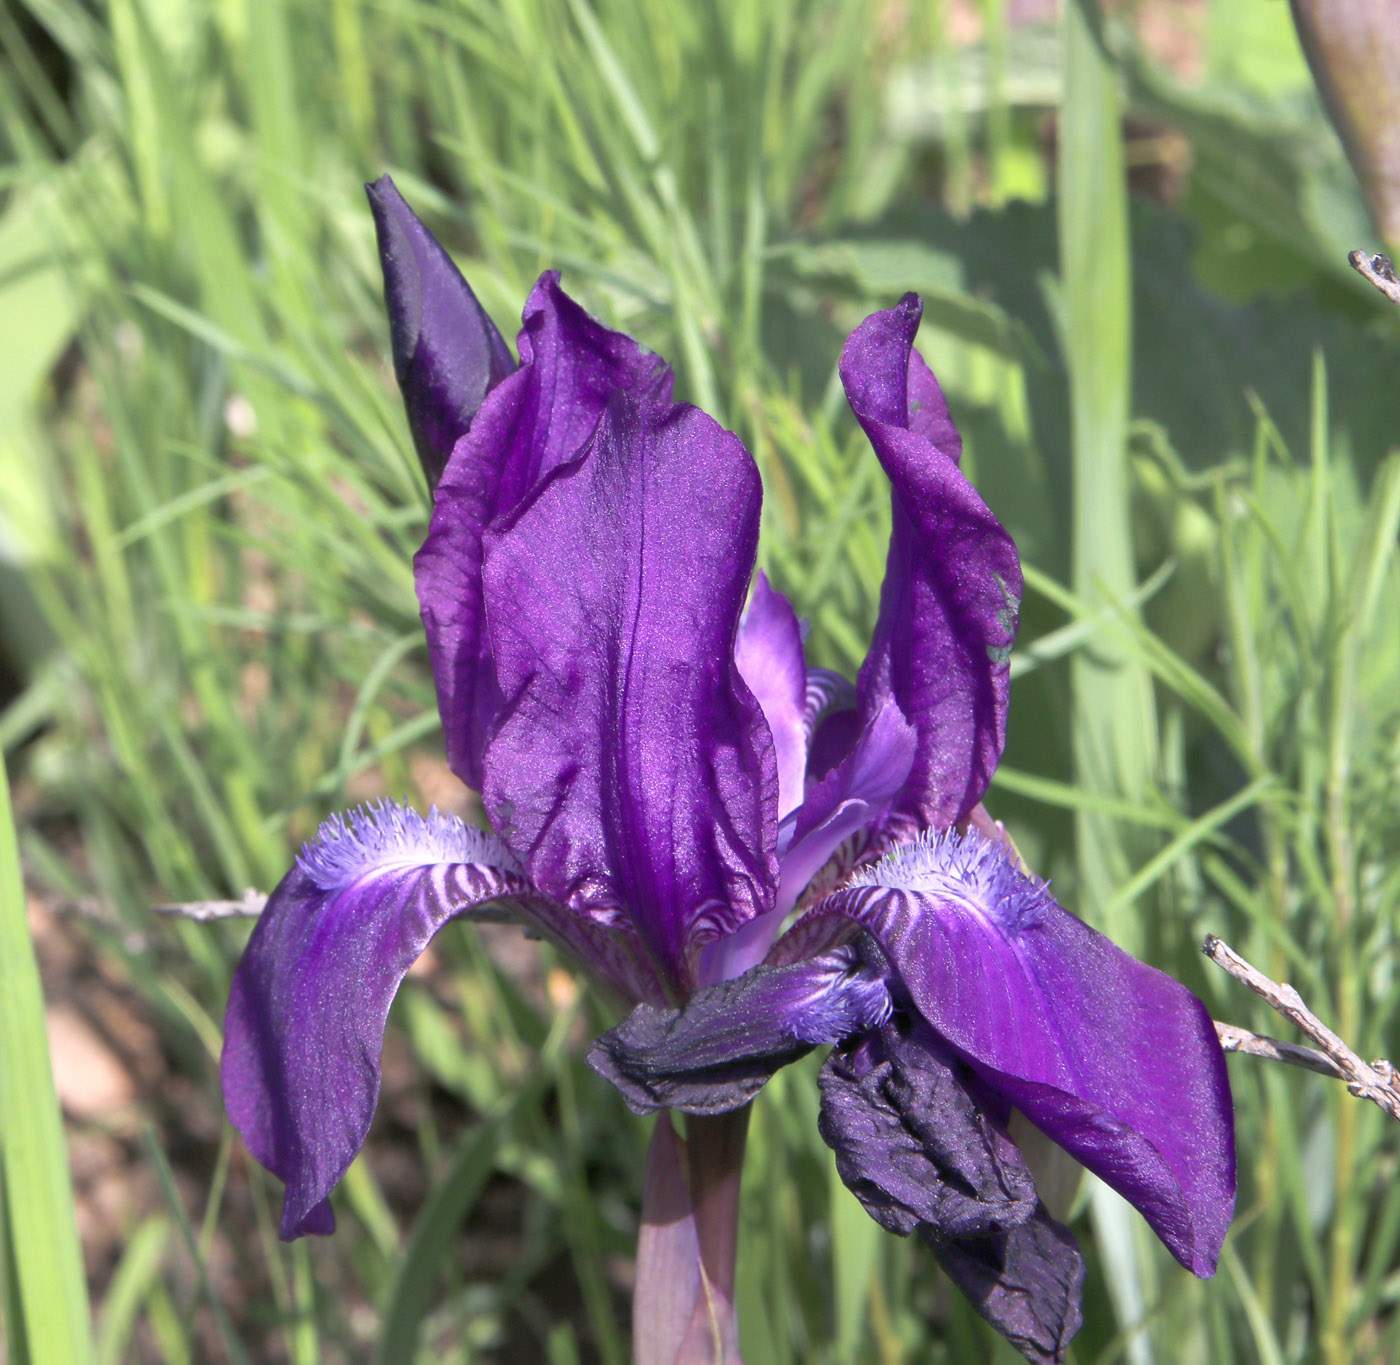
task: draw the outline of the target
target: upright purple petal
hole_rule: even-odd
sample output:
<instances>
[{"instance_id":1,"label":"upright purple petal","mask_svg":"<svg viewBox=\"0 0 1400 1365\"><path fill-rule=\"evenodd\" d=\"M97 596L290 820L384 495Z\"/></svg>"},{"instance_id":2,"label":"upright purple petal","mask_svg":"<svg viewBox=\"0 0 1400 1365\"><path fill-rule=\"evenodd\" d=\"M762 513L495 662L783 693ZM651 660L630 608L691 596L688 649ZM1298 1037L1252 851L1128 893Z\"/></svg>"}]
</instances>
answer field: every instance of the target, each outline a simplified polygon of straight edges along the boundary
<instances>
[{"instance_id":1,"label":"upright purple petal","mask_svg":"<svg viewBox=\"0 0 1400 1365\"><path fill-rule=\"evenodd\" d=\"M950 832L897 849L878 864L857 873L852 886L821 901L807 919L846 915L869 930L893 964L911 1004L936 1033L993 1089L1080 1161L1135 1204L1174 1255L1198 1275L1212 1274L1233 1209L1235 1186L1233 1114L1223 1055L1205 1007L1179 983L1129 956L1056 904L1045 885L1020 874L1000 845ZM813 938L800 921L793 933Z\"/></svg>"},{"instance_id":2,"label":"upright purple petal","mask_svg":"<svg viewBox=\"0 0 1400 1365\"><path fill-rule=\"evenodd\" d=\"M531 893L507 852L493 837L435 811L425 818L406 808L384 806L327 822L268 900L233 977L225 1024L222 1079L227 1112L255 1157L287 1185L281 1229L284 1239L334 1229L327 1198L363 1144L378 1097L382 1040L389 1005L407 971L446 920L494 901Z\"/></svg>"},{"instance_id":3,"label":"upright purple petal","mask_svg":"<svg viewBox=\"0 0 1400 1365\"><path fill-rule=\"evenodd\" d=\"M577 905L616 909L630 917L666 979L682 994L692 983L692 951L705 935L727 932L770 908L774 898L777 778L772 740L761 710L732 663L735 635L754 558L761 491L753 462L739 441L694 407L667 407L616 394L584 459L558 471L516 515L488 536L484 580L493 654L505 703L486 755L484 796L493 824L546 892Z\"/></svg>"},{"instance_id":4,"label":"upright purple petal","mask_svg":"<svg viewBox=\"0 0 1400 1365\"><path fill-rule=\"evenodd\" d=\"M807 744L806 716L808 701L808 685L800 623L788 599L772 588L761 569L756 576L749 602L740 623L734 656L742 679L758 701L774 741L779 783L779 821L802 804Z\"/></svg>"},{"instance_id":5,"label":"upright purple petal","mask_svg":"<svg viewBox=\"0 0 1400 1365\"><path fill-rule=\"evenodd\" d=\"M448 254L416 216L387 175L366 187L377 230L395 369L415 445L430 486L436 486L456 441L465 433L488 392L516 367L508 347Z\"/></svg>"},{"instance_id":6,"label":"upright purple petal","mask_svg":"<svg viewBox=\"0 0 1400 1365\"><path fill-rule=\"evenodd\" d=\"M1023 578L1014 544L958 468L960 442L935 379L912 347L922 305L911 293L895 308L871 315L848 339L839 369L851 405L891 481L892 531L878 622L858 684L863 714L868 717L891 695L918 732L917 756L898 808L926 825L942 829L963 819L984 793L1004 746L1011 649L1017 626Z\"/></svg>"},{"instance_id":7,"label":"upright purple petal","mask_svg":"<svg viewBox=\"0 0 1400 1365\"><path fill-rule=\"evenodd\" d=\"M522 367L489 394L467 433L458 443L437 490L428 537L415 559L415 575L444 728L449 766L470 786L480 790L485 739L500 704L482 601L482 536L493 519L510 514L553 469L577 456L592 435L612 393L620 390L663 400L669 397L672 374L661 360L624 335L602 327L562 291L557 272L543 274L526 304L518 340Z\"/></svg>"}]
</instances>

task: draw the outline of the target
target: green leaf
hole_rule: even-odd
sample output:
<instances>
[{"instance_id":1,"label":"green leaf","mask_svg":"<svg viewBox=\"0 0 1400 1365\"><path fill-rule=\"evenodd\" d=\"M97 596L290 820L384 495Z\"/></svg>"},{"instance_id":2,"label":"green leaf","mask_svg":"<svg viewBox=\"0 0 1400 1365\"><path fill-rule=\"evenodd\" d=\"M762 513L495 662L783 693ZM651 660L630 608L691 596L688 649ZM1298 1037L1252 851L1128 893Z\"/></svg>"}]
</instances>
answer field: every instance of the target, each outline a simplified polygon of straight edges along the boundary
<instances>
[{"instance_id":1,"label":"green leaf","mask_svg":"<svg viewBox=\"0 0 1400 1365\"><path fill-rule=\"evenodd\" d=\"M26 915L26 903L4 764L0 757L0 1160L3 1176L7 1274L17 1283L22 1316L6 1315L6 1335L12 1360L80 1363L92 1359L87 1293L67 1161L67 1147L52 1075L41 984Z\"/></svg>"}]
</instances>

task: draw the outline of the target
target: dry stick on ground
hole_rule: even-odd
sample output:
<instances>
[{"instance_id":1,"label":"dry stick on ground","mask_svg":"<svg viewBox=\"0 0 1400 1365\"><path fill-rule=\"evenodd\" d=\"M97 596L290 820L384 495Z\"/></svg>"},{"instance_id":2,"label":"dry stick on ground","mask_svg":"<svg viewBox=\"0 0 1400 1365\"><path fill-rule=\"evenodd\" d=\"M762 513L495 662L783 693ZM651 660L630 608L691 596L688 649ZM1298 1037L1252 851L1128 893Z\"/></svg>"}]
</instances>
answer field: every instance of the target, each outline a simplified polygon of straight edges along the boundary
<instances>
[{"instance_id":1,"label":"dry stick on ground","mask_svg":"<svg viewBox=\"0 0 1400 1365\"><path fill-rule=\"evenodd\" d=\"M1400 305L1400 280L1390 259L1383 255L1371 255L1359 250L1354 250L1348 254L1348 260L1352 267L1395 304Z\"/></svg>"},{"instance_id":2,"label":"dry stick on ground","mask_svg":"<svg viewBox=\"0 0 1400 1365\"><path fill-rule=\"evenodd\" d=\"M1279 1060L1344 1079L1351 1094L1374 1102L1394 1118L1400 1119L1400 1088L1395 1067L1383 1058L1367 1064L1345 1042L1310 1012L1292 985L1276 983L1252 966L1219 938L1208 935L1203 946L1204 955L1255 992L1317 1045L1318 1051L1256 1035L1232 1025L1215 1024L1223 1049Z\"/></svg>"}]
</instances>

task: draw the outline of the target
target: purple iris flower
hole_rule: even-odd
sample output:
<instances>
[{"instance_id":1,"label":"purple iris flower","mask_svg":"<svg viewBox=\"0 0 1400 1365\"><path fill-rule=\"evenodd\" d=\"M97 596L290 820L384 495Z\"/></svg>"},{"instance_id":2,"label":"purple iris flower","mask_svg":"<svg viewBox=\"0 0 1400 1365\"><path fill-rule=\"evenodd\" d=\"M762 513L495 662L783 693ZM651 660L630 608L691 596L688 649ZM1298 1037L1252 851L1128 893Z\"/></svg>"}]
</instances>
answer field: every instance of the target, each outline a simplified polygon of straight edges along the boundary
<instances>
[{"instance_id":1,"label":"purple iris flower","mask_svg":"<svg viewBox=\"0 0 1400 1365\"><path fill-rule=\"evenodd\" d=\"M706 1118L742 1110L777 1068L824 1044L820 1128L845 1182L883 1227L921 1237L978 1310L1033 1360L1058 1360L1078 1324L1083 1265L1071 1235L1049 1216L1007 1127L1013 1108L1136 1205L1176 1258L1200 1276L1213 1273L1234 1203L1233 1115L1223 1059L1208 1012L1182 985L1130 957L1057 904L1045 884L1027 875L978 804L1001 755L1022 579L1015 545L958 468L961 444L938 384L913 345L922 307L914 295L862 322L845 345L839 371L851 405L891 482L893 526L874 642L854 685L805 663L801 622L755 565L761 491L757 468L740 441L696 408L672 399L672 373L660 359L587 315L546 272L525 303L517 363L449 258L385 178L369 188L379 232L396 368L436 505L414 568L452 770L482 794L490 832L386 803L329 820L271 896L232 981L222 1070L228 1112L256 1158L286 1182L282 1236L332 1230L328 1196L364 1142L376 1102L386 1013L404 975L438 929L454 916L506 916L560 944L632 1010L589 1056L638 1113L667 1108Z\"/></svg>"}]
</instances>

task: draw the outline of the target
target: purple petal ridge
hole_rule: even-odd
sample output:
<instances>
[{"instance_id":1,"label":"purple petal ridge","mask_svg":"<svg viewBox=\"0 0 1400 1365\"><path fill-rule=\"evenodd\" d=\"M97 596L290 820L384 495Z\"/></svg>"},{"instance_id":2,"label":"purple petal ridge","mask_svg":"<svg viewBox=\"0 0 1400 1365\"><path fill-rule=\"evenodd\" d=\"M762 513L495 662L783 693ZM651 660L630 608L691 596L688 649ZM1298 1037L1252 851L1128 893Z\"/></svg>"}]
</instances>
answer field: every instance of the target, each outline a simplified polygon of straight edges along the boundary
<instances>
[{"instance_id":1,"label":"purple petal ridge","mask_svg":"<svg viewBox=\"0 0 1400 1365\"><path fill-rule=\"evenodd\" d=\"M846 758L809 790L789 844L780 859L779 909L785 913L796 905L804 889L842 843L859 830L875 826L905 786L916 755L917 736L892 698L886 698L865 726Z\"/></svg>"},{"instance_id":2,"label":"purple petal ridge","mask_svg":"<svg viewBox=\"0 0 1400 1365\"><path fill-rule=\"evenodd\" d=\"M748 606L742 616L735 648L735 658L739 673L759 703L774 741L779 783L778 817L780 821L802 804L807 744L808 683L800 623L787 597L773 589L761 569L756 575Z\"/></svg>"},{"instance_id":3,"label":"purple petal ridge","mask_svg":"<svg viewBox=\"0 0 1400 1365\"><path fill-rule=\"evenodd\" d=\"M879 615L870 651L858 680L862 712L868 718L891 695L918 732L917 755L898 808L923 824L941 829L962 820L984 793L1004 746L1011 648L1016 632L1022 587L1020 564L1013 542L957 467L961 446L936 380L912 347L922 305L911 293L895 308L874 314L850 335L839 368L850 404L892 483L892 529Z\"/></svg>"},{"instance_id":4,"label":"purple petal ridge","mask_svg":"<svg viewBox=\"0 0 1400 1365\"><path fill-rule=\"evenodd\" d=\"M452 260L404 200L387 174L366 187L377 230L395 369L416 448L430 487L436 486L456 441L466 432L488 392L516 367L508 347Z\"/></svg>"},{"instance_id":5,"label":"purple petal ridge","mask_svg":"<svg viewBox=\"0 0 1400 1365\"><path fill-rule=\"evenodd\" d=\"M522 367L490 392L465 436L458 441L437 490L428 536L415 558L415 577L443 723L449 765L468 786L481 789L483 748L501 701L490 649L481 583L482 543L486 529L496 518L510 515L553 469L577 457L592 435L612 393L621 390L665 402L669 397L672 376L665 363L624 335L601 326L561 289L557 272L543 274L526 304L518 338Z\"/></svg>"},{"instance_id":6,"label":"purple petal ridge","mask_svg":"<svg viewBox=\"0 0 1400 1365\"><path fill-rule=\"evenodd\" d=\"M486 606L503 706L486 754L484 796L492 823L544 892L575 905L629 917L665 979L682 995L693 985L692 950L771 908L776 880L777 771L770 731L733 662L735 634L754 560L761 490L756 469L740 442L697 409L646 402L616 393L584 458L555 472L517 514L488 535L485 568Z\"/></svg>"}]
</instances>

